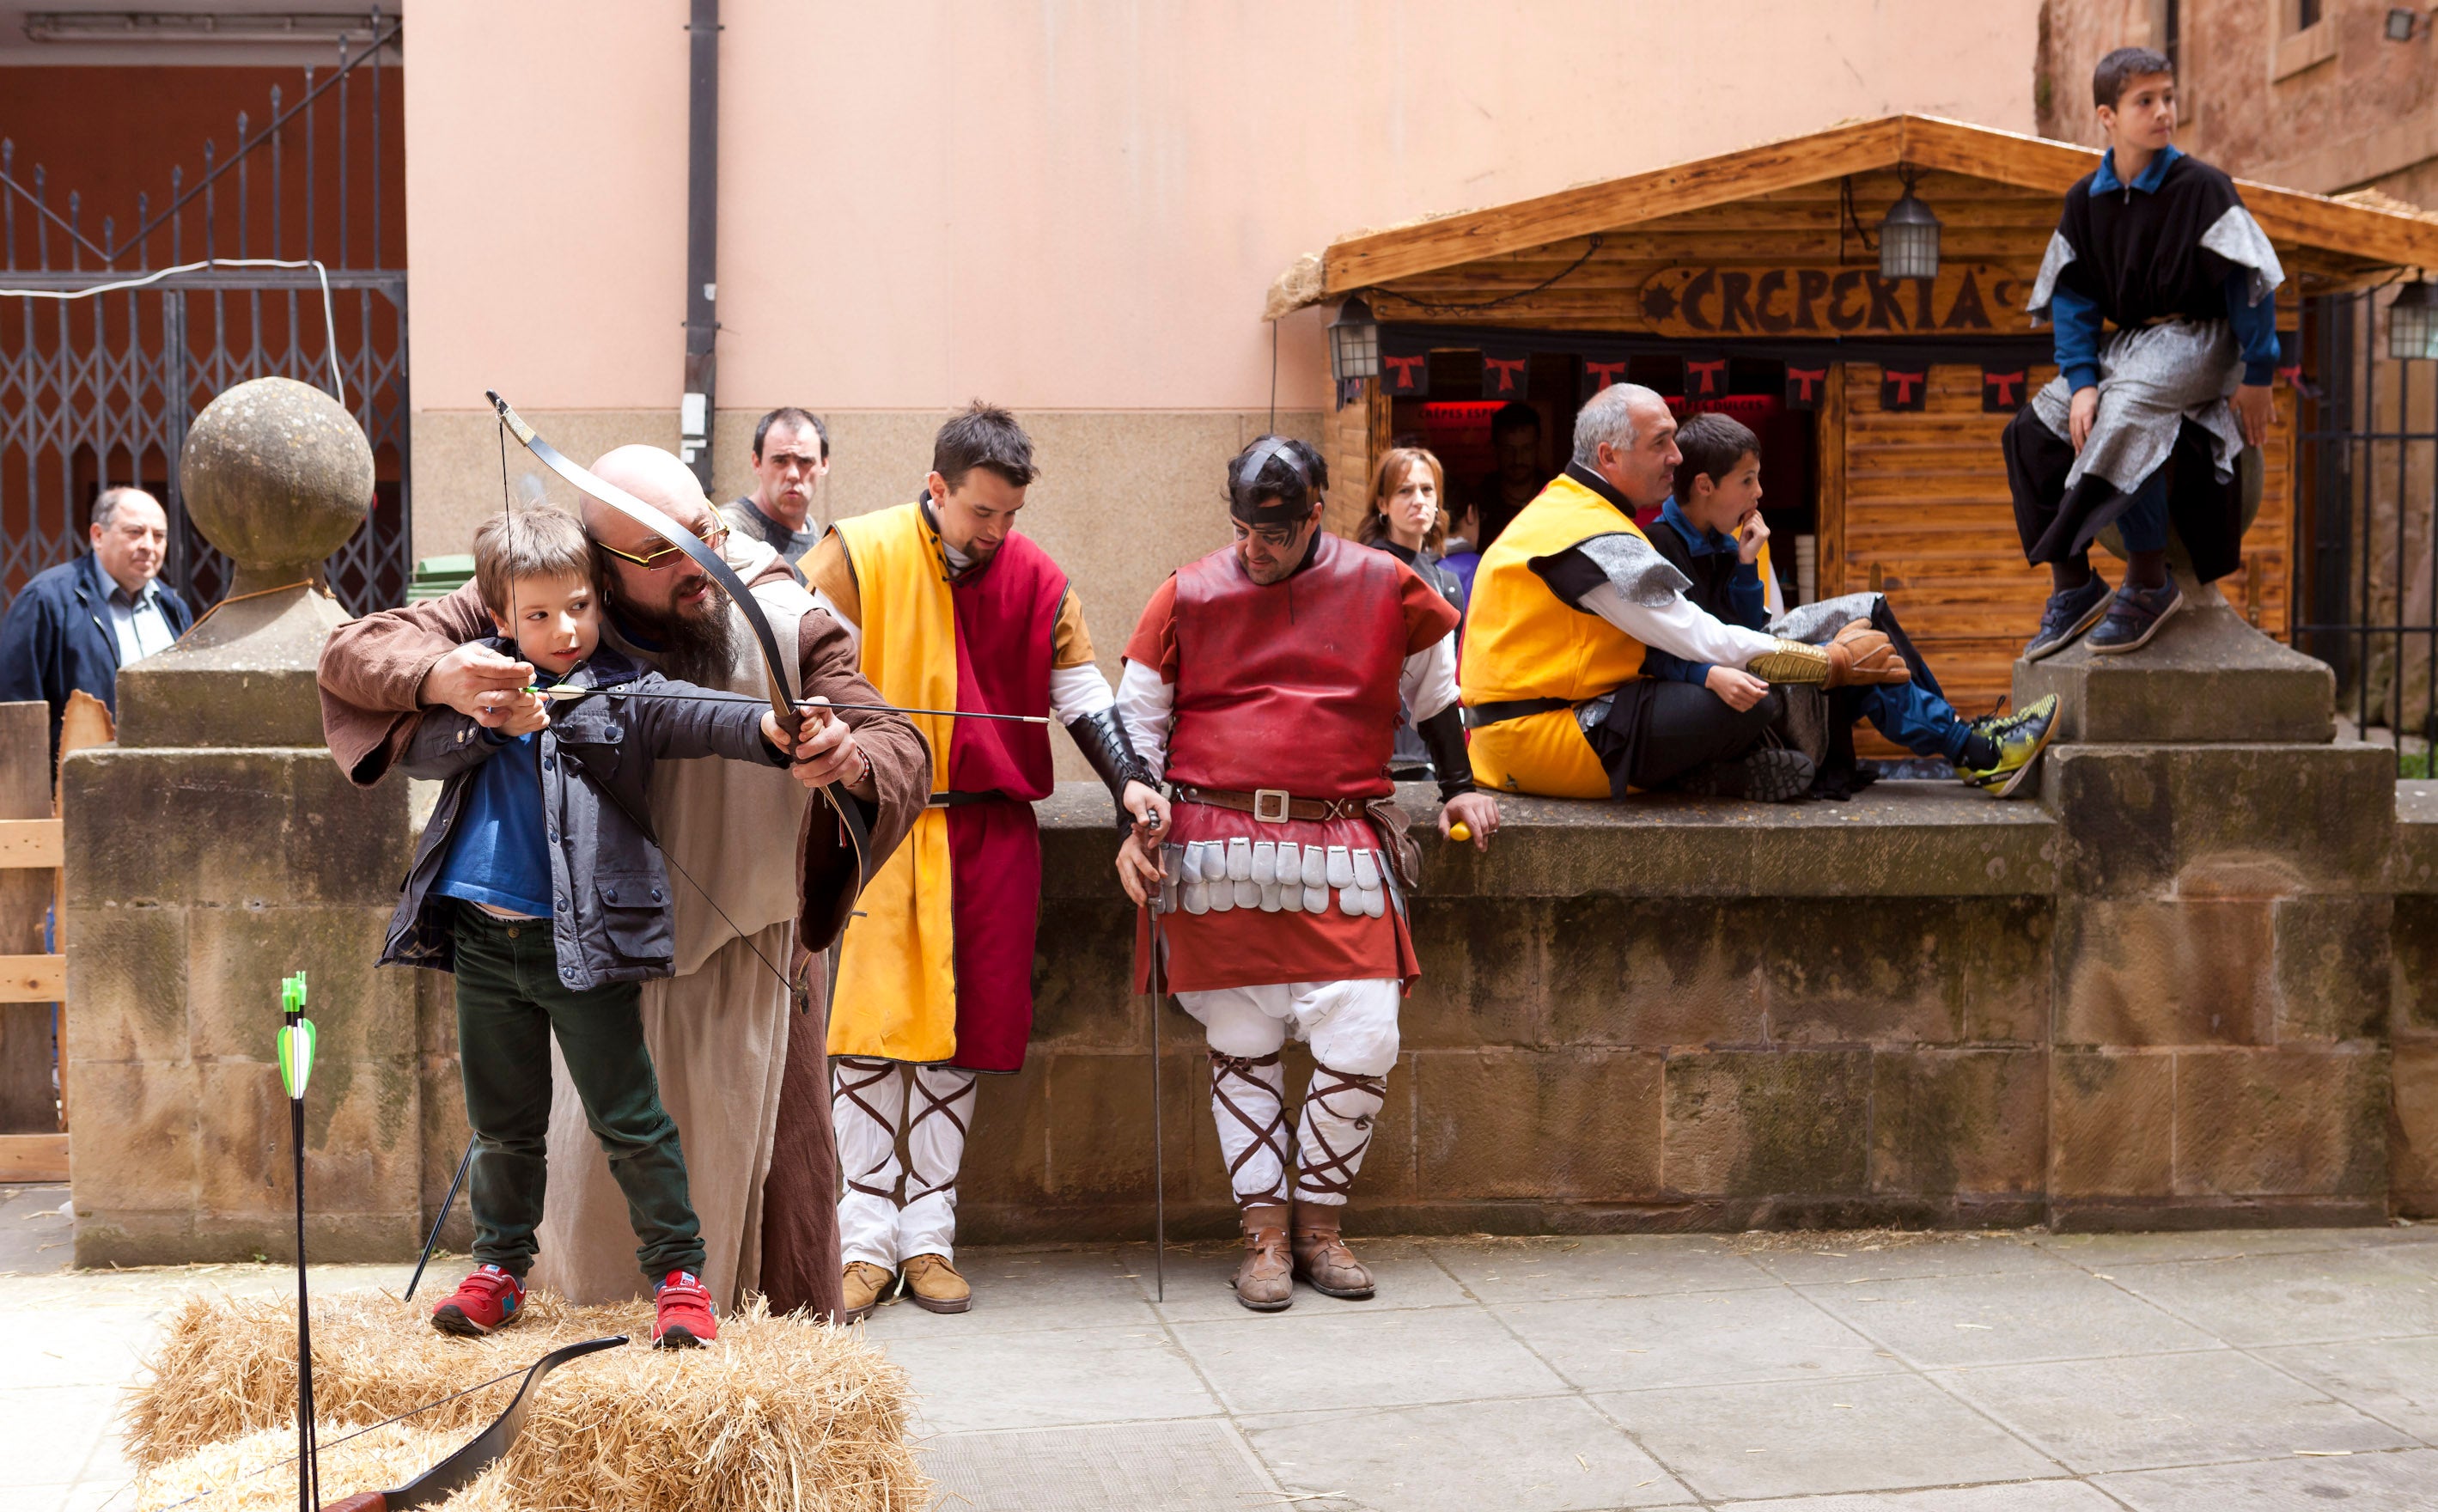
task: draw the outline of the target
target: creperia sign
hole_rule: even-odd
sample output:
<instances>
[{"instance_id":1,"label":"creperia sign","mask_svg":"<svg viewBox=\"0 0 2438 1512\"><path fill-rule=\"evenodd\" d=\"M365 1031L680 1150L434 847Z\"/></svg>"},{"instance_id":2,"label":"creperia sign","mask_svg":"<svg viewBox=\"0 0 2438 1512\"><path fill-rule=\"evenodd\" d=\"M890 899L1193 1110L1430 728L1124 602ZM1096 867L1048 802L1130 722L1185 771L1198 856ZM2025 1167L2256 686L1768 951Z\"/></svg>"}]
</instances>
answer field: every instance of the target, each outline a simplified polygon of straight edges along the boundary
<instances>
[{"instance_id":1,"label":"creperia sign","mask_svg":"<svg viewBox=\"0 0 2438 1512\"><path fill-rule=\"evenodd\" d=\"M1660 270L1645 281L1638 294L1639 308L1653 335L1683 338L2024 334L2036 329L2023 310L2031 280L1996 265L1949 262L1934 279L1886 279L1873 267L1768 265L1676 266Z\"/></svg>"}]
</instances>

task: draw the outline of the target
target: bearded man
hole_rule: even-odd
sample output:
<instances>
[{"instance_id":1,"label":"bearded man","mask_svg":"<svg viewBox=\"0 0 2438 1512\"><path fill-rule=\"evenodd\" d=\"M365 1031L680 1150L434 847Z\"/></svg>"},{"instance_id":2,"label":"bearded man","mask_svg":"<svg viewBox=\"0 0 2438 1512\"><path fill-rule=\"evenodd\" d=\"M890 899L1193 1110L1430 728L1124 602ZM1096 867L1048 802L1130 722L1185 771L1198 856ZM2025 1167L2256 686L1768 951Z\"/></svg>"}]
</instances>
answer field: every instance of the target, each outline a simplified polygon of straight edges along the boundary
<instances>
[{"instance_id":1,"label":"bearded man","mask_svg":"<svg viewBox=\"0 0 2438 1512\"><path fill-rule=\"evenodd\" d=\"M642 1014L664 1104L680 1128L707 1254L701 1278L723 1309L757 1290L778 1310L837 1313L839 1272L833 1202L838 1178L823 1051L827 974L809 955L832 944L852 911L860 879L854 849L826 805L806 802L804 787L841 782L863 808L875 867L906 835L930 789L929 750L901 714L850 711L804 727L791 774L735 763L664 762L654 775L649 806L675 879L676 976L644 986ZM492 628L472 583L443 599L366 616L334 631L319 662L326 741L354 782L379 782L406 746L425 708L447 706L476 716L532 683L534 669L475 643ZM600 563L605 643L672 678L759 695L767 685L741 613L700 568L642 523L587 498L583 517ZM630 445L597 459L592 472L702 536L747 584L792 663L774 670L807 698L870 706L882 700L859 675L848 632L818 607L771 547L731 536L687 468L666 450ZM549 1183L552 1193L532 1280L584 1304L641 1295L624 1250L626 1209L562 1067L555 1064ZM770 842L788 832L799 835L793 865Z\"/></svg>"}]
</instances>

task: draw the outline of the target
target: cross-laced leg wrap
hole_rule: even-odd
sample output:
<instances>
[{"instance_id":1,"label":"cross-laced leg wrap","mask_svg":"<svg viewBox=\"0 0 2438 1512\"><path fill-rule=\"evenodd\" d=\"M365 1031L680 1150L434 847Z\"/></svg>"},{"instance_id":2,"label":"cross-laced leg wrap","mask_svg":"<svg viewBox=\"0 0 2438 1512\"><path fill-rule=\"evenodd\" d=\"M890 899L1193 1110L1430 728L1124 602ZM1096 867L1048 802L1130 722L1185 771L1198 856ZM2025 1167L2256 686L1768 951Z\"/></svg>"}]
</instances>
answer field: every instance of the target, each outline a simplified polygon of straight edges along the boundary
<instances>
[{"instance_id":1,"label":"cross-laced leg wrap","mask_svg":"<svg viewBox=\"0 0 2438 1512\"><path fill-rule=\"evenodd\" d=\"M845 1187L851 1191L892 1203L897 1201L900 1173L896 1154L896 1134L906 1099L899 1063L877 1058L838 1057L834 1063L833 1115Z\"/></svg>"},{"instance_id":2,"label":"cross-laced leg wrap","mask_svg":"<svg viewBox=\"0 0 2438 1512\"><path fill-rule=\"evenodd\" d=\"M1298 1202L1331 1204L1345 1204L1370 1141L1377 1115L1385 1103L1386 1077L1345 1073L1316 1064L1300 1112L1298 1174L1295 1192Z\"/></svg>"},{"instance_id":3,"label":"cross-laced leg wrap","mask_svg":"<svg viewBox=\"0 0 2438 1512\"><path fill-rule=\"evenodd\" d=\"M916 1068L913 1080L913 1099L907 1127L907 1174L905 1199L908 1205L954 1186L968 1134L978 1083L977 1073L954 1067L926 1066Z\"/></svg>"},{"instance_id":4,"label":"cross-laced leg wrap","mask_svg":"<svg viewBox=\"0 0 2438 1512\"><path fill-rule=\"evenodd\" d=\"M1229 1182L1240 1206L1287 1204L1288 1125L1282 1100L1284 1080L1279 1051L1257 1057L1232 1057L1214 1050L1209 1052L1212 1069L1212 1108L1222 1152L1228 1159Z\"/></svg>"}]
</instances>

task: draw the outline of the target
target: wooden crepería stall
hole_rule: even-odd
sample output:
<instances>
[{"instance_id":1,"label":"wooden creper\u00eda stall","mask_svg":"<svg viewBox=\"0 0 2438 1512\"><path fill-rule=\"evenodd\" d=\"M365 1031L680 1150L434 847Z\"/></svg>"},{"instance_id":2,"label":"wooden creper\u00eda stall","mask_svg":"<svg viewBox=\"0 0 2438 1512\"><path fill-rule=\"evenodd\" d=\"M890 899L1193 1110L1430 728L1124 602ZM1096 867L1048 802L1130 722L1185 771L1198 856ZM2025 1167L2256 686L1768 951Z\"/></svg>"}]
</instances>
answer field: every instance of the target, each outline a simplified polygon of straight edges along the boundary
<instances>
[{"instance_id":1,"label":"wooden creper\u00eda stall","mask_svg":"<svg viewBox=\"0 0 2438 1512\"><path fill-rule=\"evenodd\" d=\"M2008 692L2012 658L2037 623L2047 578L2025 566L2016 537L1998 434L2017 408L2052 377L2050 336L2023 311L2065 189L2095 165L2090 149L1925 116L1891 116L1520 202L1343 238L1287 271L1273 289L1268 313L1360 295L1378 321L1381 374L1347 387L1328 429L1334 528L1353 528L1373 458L1397 442L1431 446L1447 465L1452 500L1479 499L1494 519L1564 463L1575 410L1608 382L1634 380L1666 393L1681 411L1726 409L1759 432L1774 557L1793 599L1882 587L1961 711L1986 712ZM2379 208L2246 183L2241 189L2289 274L2278 299L2289 361L2305 302L2438 262L2438 224ZM2287 636L2298 513L2297 390L2281 380L2243 567L2220 587L2268 634ZM1936 277L1890 279L1881 274L1877 228L1907 180L1942 224Z\"/></svg>"}]
</instances>

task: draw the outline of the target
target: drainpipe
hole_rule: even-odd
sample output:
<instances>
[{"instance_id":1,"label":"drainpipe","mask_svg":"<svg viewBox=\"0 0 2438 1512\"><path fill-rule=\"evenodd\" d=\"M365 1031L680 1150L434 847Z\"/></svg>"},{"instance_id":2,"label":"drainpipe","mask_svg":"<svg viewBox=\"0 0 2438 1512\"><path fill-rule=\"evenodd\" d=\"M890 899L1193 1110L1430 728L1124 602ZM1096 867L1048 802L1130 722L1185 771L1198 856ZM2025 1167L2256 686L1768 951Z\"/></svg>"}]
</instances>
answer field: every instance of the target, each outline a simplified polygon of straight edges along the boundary
<instances>
[{"instance_id":1,"label":"drainpipe","mask_svg":"<svg viewBox=\"0 0 2438 1512\"><path fill-rule=\"evenodd\" d=\"M718 23L718 0L692 0L688 28L690 54L688 210L684 385L680 414L680 458L691 466L707 494L713 482L711 429L714 403L716 276Z\"/></svg>"}]
</instances>

